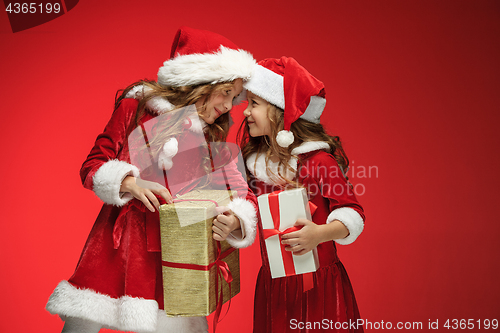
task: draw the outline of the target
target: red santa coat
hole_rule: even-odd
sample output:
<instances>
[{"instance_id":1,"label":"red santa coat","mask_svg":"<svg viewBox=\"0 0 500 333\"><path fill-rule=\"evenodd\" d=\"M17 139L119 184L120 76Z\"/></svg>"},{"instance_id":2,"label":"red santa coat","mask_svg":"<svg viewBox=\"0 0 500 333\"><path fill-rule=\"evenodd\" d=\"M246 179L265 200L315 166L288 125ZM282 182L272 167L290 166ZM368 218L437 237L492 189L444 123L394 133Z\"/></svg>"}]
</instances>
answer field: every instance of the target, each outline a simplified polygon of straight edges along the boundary
<instances>
[{"instance_id":1,"label":"red santa coat","mask_svg":"<svg viewBox=\"0 0 500 333\"><path fill-rule=\"evenodd\" d=\"M254 308L254 333L307 332L362 332L362 326L357 329L335 329L335 322L344 323L355 322L359 315L352 287L345 269L337 255L335 242L342 244L352 243L362 231L364 223L363 211L333 156L321 149L329 149L328 144L324 142L307 142L294 149L292 153L299 156L299 162L294 158L289 163L297 172L297 179L307 190L310 196L310 201L318 207L311 219L317 224L324 224L339 219L348 229L350 233L347 238L318 244L319 269L313 273L315 285L313 289L302 293L302 275L298 275L272 279L261 224L259 223L259 237L261 249L262 264L257 281ZM266 174L265 168L271 168L276 174L277 164L271 163L265 166L264 155L256 160L254 155L249 157L246 163L252 175L250 184L256 196L279 189L275 180ZM295 175L289 175L290 180Z\"/></svg>"},{"instance_id":2,"label":"red santa coat","mask_svg":"<svg viewBox=\"0 0 500 333\"><path fill-rule=\"evenodd\" d=\"M152 161L151 168L141 173L131 162L127 139L130 123L134 121L138 100L127 98L121 101L104 130L97 138L95 144L81 169L83 186L94 191L104 204L91 231L73 276L67 281L61 281L47 303L47 310L54 314L82 318L100 323L104 326L125 331L173 331L189 328L190 332L206 331L206 318L167 318L163 310L163 299L159 218L158 211L150 212L143 203L128 194L120 193L121 182L128 174L161 183L165 182L163 170L157 167L156 161ZM231 189L238 191L239 197L230 203L229 207L240 219L245 239L228 237L228 242L235 247L249 246L255 238L256 210L256 200L234 162L223 158L213 160L215 170L224 162L225 180L215 173L211 180L212 188L226 189L226 181L232 185ZM200 164L189 163L193 157L193 150L188 154L179 154L172 157L173 166L166 172L177 181L177 185L167 187L173 196L189 192L200 180L191 181L195 175L199 175L205 171ZM178 139L179 151L195 137L194 131L186 130ZM158 115L149 113L141 121L144 125Z\"/></svg>"}]
</instances>

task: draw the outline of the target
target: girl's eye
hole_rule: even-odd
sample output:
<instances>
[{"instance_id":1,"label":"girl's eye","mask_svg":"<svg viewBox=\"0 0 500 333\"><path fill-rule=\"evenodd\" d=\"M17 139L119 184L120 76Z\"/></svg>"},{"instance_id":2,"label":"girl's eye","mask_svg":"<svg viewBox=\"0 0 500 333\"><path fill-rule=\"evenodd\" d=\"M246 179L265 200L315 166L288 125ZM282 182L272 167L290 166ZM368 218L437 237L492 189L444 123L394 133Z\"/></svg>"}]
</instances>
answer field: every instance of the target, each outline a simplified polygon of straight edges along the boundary
<instances>
[{"instance_id":1,"label":"girl's eye","mask_svg":"<svg viewBox=\"0 0 500 333\"><path fill-rule=\"evenodd\" d=\"M232 90L225 90L224 93L225 91L225 95L229 95L231 91Z\"/></svg>"}]
</instances>

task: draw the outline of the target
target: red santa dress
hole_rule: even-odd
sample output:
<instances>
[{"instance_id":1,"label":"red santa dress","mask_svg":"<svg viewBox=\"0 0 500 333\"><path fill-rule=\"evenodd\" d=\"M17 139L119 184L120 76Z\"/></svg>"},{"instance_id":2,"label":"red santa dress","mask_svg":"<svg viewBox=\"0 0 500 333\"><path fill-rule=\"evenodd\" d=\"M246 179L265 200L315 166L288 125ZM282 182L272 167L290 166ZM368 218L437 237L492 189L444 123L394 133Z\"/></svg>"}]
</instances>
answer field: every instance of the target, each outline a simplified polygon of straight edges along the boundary
<instances>
[{"instance_id":1,"label":"red santa dress","mask_svg":"<svg viewBox=\"0 0 500 333\"><path fill-rule=\"evenodd\" d=\"M254 309L254 333L308 332L363 332L362 327L352 326L360 317L353 290L345 269L338 257L335 243L344 244L352 243L362 231L364 224L364 216L362 208L356 199L334 157L328 153L329 147L326 142L305 142L291 152L300 159L292 158L288 163L295 169L298 181L307 189L310 201L318 207L311 219L317 224L324 224L338 219L349 229L349 234L346 238L319 244L317 248L319 261L319 269L313 273L314 288L303 293L303 279L301 275L278 278L271 278L270 270L261 223L258 224L262 260L263 264L258 275L256 287ZM247 159L246 164L251 174L250 185L257 196L279 189L279 182L266 174L266 167L276 174L278 165L271 162L266 165L262 154L257 159L255 153ZM293 179L296 175L290 175L286 178Z\"/></svg>"},{"instance_id":2,"label":"red santa dress","mask_svg":"<svg viewBox=\"0 0 500 333\"><path fill-rule=\"evenodd\" d=\"M131 162L127 138L130 125L134 120L138 102L135 98L124 98L116 109L104 130L97 138L94 146L81 168L81 176L84 187L91 189L104 203L85 245L73 276L67 281L60 282L48 301L46 308L50 313L60 315L63 319L67 316L81 318L100 323L105 327L124 331L147 332L207 332L206 317L178 318L168 318L163 310L161 254L158 211L150 212L143 203L128 194L120 193L121 182L128 175L166 184L173 196L189 192L201 180L195 177L205 172L201 164L195 162L196 149L189 150L190 154L182 153L183 145L191 143L193 137L199 137L200 126L188 125L185 132L176 138L179 154L166 151L165 159L169 160L168 180L177 180L171 187L165 179L163 171L154 160L149 170L141 170ZM212 189L225 189L228 178L232 185L232 190L237 190L239 197L231 202L229 207L240 219L244 238L228 237L228 242L235 247L244 247L252 244L256 233L256 200L233 160L219 163L212 160L214 170L224 165L224 180L216 172L211 179ZM166 110L162 106L151 103L149 107L154 110L146 114L141 121L143 126Z\"/></svg>"}]
</instances>

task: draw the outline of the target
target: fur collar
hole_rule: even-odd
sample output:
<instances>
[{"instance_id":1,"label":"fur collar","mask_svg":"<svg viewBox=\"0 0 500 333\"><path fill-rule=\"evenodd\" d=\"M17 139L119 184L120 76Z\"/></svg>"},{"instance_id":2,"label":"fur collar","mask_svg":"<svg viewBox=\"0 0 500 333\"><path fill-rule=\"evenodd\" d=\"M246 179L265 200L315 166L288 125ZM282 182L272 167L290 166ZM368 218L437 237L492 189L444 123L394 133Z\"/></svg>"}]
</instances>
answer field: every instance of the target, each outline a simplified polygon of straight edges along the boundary
<instances>
[{"instance_id":1,"label":"fur collar","mask_svg":"<svg viewBox=\"0 0 500 333\"><path fill-rule=\"evenodd\" d=\"M172 110L175 106L166 99L158 96L151 99L146 104L150 110L159 115ZM136 85L126 94L125 98L130 98L141 99L144 95L152 90L152 89L146 86L142 85Z\"/></svg>"},{"instance_id":2,"label":"fur collar","mask_svg":"<svg viewBox=\"0 0 500 333\"><path fill-rule=\"evenodd\" d=\"M256 153L249 156L246 162L246 166L253 176L267 184L272 185L281 185L285 183L285 180L279 178L274 175L278 175L278 167L279 163L270 161L269 160L266 166L265 159L265 155L261 154L258 158ZM292 155L298 155L318 150L324 150L329 151L329 146L327 142L317 141L307 141L292 150ZM283 171L283 166L279 169L289 181L294 180L297 169L297 158L292 156L288 163L293 168L294 172L287 170L286 174Z\"/></svg>"},{"instance_id":3,"label":"fur collar","mask_svg":"<svg viewBox=\"0 0 500 333\"><path fill-rule=\"evenodd\" d=\"M278 177L278 168L279 162L273 162L269 160L266 166L265 158L265 154L261 154L257 157L256 152L248 157L246 164L247 167L254 177L267 184L274 185L283 185L286 181ZM295 176L297 168L297 160L294 156L287 162L294 171L293 172L287 169L285 173L282 165L280 169L282 175L283 173L288 180L292 180Z\"/></svg>"},{"instance_id":4,"label":"fur collar","mask_svg":"<svg viewBox=\"0 0 500 333\"><path fill-rule=\"evenodd\" d=\"M292 150L292 155L298 155L318 150L324 150L328 152L329 152L330 148L329 144L327 142L319 141L306 141L301 144L301 145L297 147Z\"/></svg>"}]
</instances>

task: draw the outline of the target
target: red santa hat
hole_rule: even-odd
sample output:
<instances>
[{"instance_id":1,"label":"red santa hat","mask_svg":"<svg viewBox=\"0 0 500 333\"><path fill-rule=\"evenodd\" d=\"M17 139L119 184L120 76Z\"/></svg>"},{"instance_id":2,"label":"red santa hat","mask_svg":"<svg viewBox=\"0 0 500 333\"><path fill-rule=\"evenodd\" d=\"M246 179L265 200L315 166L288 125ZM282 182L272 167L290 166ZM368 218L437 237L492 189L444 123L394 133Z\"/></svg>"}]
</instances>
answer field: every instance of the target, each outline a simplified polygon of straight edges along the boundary
<instances>
[{"instance_id":1,"label":"red santa hat","mask_svg":"<svg viewBox=\"0 0 500 333\"><path fill-rule=\"evenodd\" d=\"M320 123L320 117L326 104L324 84L313 76L293 58L289 57L282 57L278 59L269 58L258 62L255 66L250 80L244 83L244 87L248 90L272 104L284 110L284 130L278 132L277 138L277 143L283 147L287 147L294 142L293 132L290 132L290 127L293 122L300 118L316 123Z\"/></svg>"},{"instance_id":2,"label":"red santa hat","mask_svg":"<svg viewBox=\"0 0 500 333\"><path fill-rule=\"evenodd\" d=\"M240 78L247 81L250 77L255 61L252 55L246 51L238 48L236 45L226 38L218 34L208 31L195 29L187 27L181 27L177 32L171 50L170 59L164 62L163 66L158 70L158 83L162 85L175 87L180 86L198 85L198 84L227 82Z\"/></svg>"}]
</instances>

